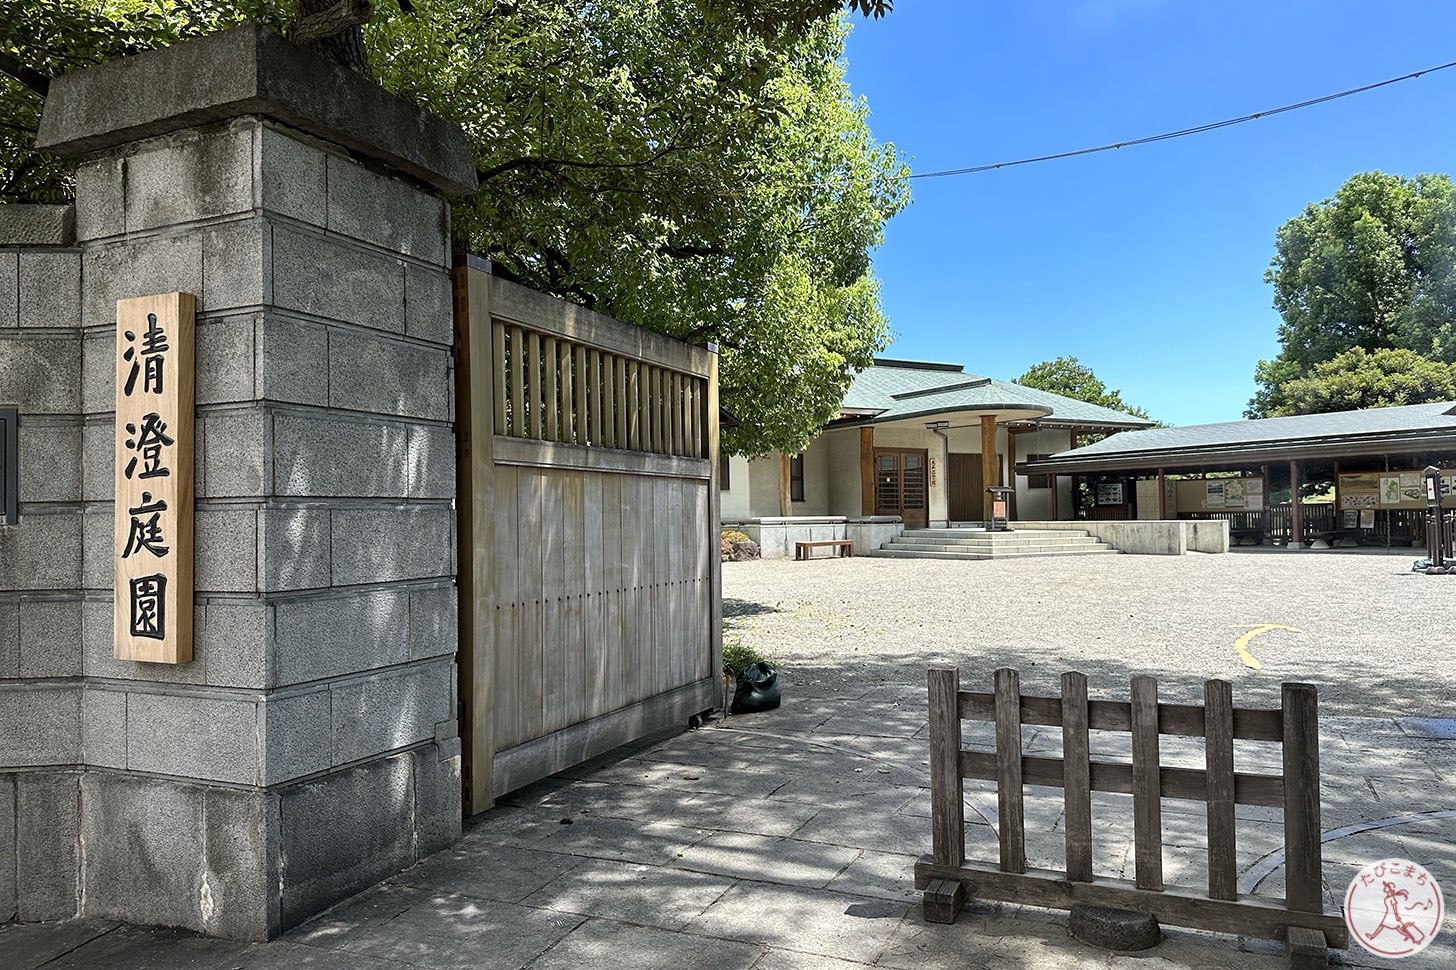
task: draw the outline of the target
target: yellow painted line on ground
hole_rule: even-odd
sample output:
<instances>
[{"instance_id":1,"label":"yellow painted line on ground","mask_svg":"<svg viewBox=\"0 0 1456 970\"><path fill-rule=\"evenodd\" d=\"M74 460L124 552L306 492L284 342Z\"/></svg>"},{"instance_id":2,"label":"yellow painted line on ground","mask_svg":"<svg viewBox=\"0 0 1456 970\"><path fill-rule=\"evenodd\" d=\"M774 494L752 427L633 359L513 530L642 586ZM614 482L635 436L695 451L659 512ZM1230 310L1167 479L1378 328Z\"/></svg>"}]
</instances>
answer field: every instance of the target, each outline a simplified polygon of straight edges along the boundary
<instances>
[{"instance_id":1,"label":"yellow painted line on ground","mask_svg":"<svg viewBox=\"0 0 1456 970\"><path fill-rule=\"evenodd\" d=\"M1234 643L1234 648L1243 664L1250 669L1258 670L1262 668L1262 663L1249 651L1249 643L1256 637L1264 633L1276 630L1282 630L1297 633L1303 633L1301 629L1290 626L1278 624L1262 624L1239 636Z\"/></svg>"}]
</instances>

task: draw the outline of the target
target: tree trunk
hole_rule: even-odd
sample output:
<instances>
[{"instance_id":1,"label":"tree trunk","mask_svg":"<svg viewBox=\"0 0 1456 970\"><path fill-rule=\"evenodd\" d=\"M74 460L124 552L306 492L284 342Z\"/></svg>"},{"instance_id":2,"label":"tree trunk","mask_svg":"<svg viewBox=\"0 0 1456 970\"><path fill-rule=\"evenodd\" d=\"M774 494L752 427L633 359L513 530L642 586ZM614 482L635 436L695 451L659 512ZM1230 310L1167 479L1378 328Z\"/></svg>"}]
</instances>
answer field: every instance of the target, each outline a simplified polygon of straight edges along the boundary
<instances>
[{"instance_id":1,"label":"tree trunk","mask_svg":"<svg viewBox=\"0 0 1456 970\"><path fill-rule=\"evenodd\" d=\"M368 63L363 40L362 25L372 17L373 9L368 0L298 0L296 15L288 31L289 38L300 45L317 52L338 64L366 76L372 76Z\"/></svg>"}]
</instances>

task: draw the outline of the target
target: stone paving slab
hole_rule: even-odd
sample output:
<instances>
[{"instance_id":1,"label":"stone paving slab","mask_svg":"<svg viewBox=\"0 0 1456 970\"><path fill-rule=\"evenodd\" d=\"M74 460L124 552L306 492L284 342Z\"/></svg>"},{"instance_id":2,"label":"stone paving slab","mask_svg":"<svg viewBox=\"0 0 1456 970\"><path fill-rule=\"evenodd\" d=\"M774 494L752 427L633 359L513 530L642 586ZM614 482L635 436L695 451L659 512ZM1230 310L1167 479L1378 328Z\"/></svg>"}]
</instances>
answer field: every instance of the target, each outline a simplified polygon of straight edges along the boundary
<instances>
[{"instance_id":1,"label":"stone paving slab","mask_svg":"<svg viewBox=\"0 0 1456 970\"><path fill-rule=\"evenodd\" d=\"M1136 955L1107 954L1069 939L1063 913L974 902L954 925L925 924L912 879L913 861L929 840L928 758L923 727L923 664L930 659L959 659L964 669L988 670L999 661L1038 662L1025 684L1044 689L1063 666L1087 665L1105 687L1124 684L1133 659L1098 655L1096 645L1061 622L1034 615L1021 650L994 638L960 639L936 656L847 657L837 641L796 657L783 674L786 701L780 710L642 740L509 796L496 809L469 821L460 843L263 946L92 922L0 927L0 970L50 968L397 970L611 968L806 970L981 968L992 970L1175 970L1284 968L1288 961L1276 943L1174 929L1156 949ZM1332 687L1335 702L1321 721L1325 829L1456 806L1456 741L1409 736L1388 712L1364 712L1357 693ZM1456 900L1455 817L1346 833L1325 844L1326 905L1337 907L1355 867L1373 859L1406 855L1430 866ZM844 582L854 568L800 564L789 576L796 596L817 596L824 608L799 615L787 596L783 609L750 617L778 643L811 643L824 612L895 608ZM1202 885L1205 820L1202 803L1168 799L1163 806L1168 881ZM1100 874L1132 878L1131 797L1094 793L1094 861ZM1227 633L1249 590L1230 595L1194 571L1214 618L1195 617L1184 593L1180 616L1158 603L1149 607L1187 660L1189 631ZM1065 835L1060 790L1029 787L1026 794L1027 848L1032 860L1060 869ZM1282 823L1278 809L1237 807L1240 875L1282 847ZM996 860L994 784L967 782L967 847L972 858ZM1456 924L1448 927L1423 955L1400 962L1380 961L1357 949L1336 955L1336 966L1440 970L1456 967ZM1306 623L1334 650L1361 643L1353 674L1368 675L1378 628L1358 617L1359 637L1322 616ZM1241 703L1277 704L1276 676L1237 673ZM1239 770L1278 771L1277 746L1239 743ZM1332 666L1331 654L1299 653L1291 638L1266 650L1266 659ZM1026 750L1057 754L1060 731L1028 726ZM1127 736L1093 732L1098 757L1127 758ZM1165 753L1194 766L1202 758L1198 740L1170 738ZM958 589L937 566L924 575L943 605ZM1283 892L1283 870L1276 863L1256 891L1275 898ZM1187 571L1188 564L1146 564L1114 556L1118 569ZM1049 613L1067 613L1050 595L1021 591L1018 610L1037 597ZM1188 659L1188 682L1227 669ZM967 747L992 750L984 725L967 732ZM1163 697L1175 700L1189 686L1170 676ZM1386 618L1401 638L1416 631L1400 617ZM1094 599L1082 603L1091 624L1104 619ZM957 617L990 608L960 599ZM1404 681L1375 690L1380 698L1411 687ZM1300 599L1300 609L1323 609L1325 600ZM1053 578L1072 566L1034 566ZM811 588L822 567L826 588ZM1128 631L1127 616L1107 620Z\"/></svg>"},{"instance_id":2,"label":"stone paving slab","mask_svg":"<svg viewBox=\"0 0 1456 970\"><path fill-rule=\"evenodd\" d=\"M679 930L701 914L736 883L734 879L702 872L601 860L586 860L526 898L524 904L583 916L600 917L668 930Z\"/></svg>"}]
</instances>

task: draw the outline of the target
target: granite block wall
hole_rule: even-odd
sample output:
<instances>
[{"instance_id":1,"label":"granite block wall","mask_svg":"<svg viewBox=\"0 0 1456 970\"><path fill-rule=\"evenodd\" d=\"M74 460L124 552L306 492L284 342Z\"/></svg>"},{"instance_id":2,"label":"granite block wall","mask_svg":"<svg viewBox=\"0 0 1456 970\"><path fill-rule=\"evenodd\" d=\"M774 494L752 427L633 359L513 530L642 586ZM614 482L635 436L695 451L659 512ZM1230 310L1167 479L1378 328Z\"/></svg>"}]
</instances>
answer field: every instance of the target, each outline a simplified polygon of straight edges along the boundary
<instances>
[{"instance_id":1,"label":"granite block wall","mask_svg":"<svg viewBox=\"0 0 1456 970\"><path fill-rule=\"evenodd\" d=\"M261 116L245 116L111 148L81 161L73 218L50 220L73 234L0 247L0 402L20 407L21 523L0 529L0 920L85 916L170 924L235 938L266 938L451 842L460 832L460 760L456 735L454 461L448 205L437 193ZM113 443L115 308L117 299L176 289L197 296L195 661L174 667L112 658ZM0 232L21 217L0 212Z\"/></svg>"}]
</instances>

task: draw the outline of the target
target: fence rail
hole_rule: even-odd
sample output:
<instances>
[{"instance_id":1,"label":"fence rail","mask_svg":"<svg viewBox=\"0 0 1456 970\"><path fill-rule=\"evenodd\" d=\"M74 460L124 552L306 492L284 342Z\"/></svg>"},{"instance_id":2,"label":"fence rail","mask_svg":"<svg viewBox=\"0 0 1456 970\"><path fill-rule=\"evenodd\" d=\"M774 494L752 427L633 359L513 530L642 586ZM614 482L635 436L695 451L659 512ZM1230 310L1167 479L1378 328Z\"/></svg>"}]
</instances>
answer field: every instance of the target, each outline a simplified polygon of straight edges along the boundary
<instances>
[{"instance_id":1,"label":"fence rail","mask_svg":"<svg viewBox=\"0 0 1456 970\"><path fill-rule=\"evenodd\" d=\"M1155 678L1133 677L1129 701L1089 700L1085 674L1064 673L1059 697L1023 696L1016 670L997 669L992 693L960 691L958 669L934 667L928 677L933 852L915 864L916 888L923 890L927 920L953 923L968 894L981 898L1065 909L1080 903L1151 913L1162 921L1206 930L1279 939L1304 952L1348 945L1348 932L1340 915L1324 913L1321 867L1317 692L1312 685L1284 683L1280 710L1235 707L1229 681L1207 680L1202 705L1160 703ZM1241 804L1283 808L1287 898L1281 901L1241 896L1237 891L1235 806ZM1165 885L1163 877L1162 798L1203 800L1207 805L1208 877L1206 889ZM1091 791L1132 794L1135 877L1131 882L1094 875ZM1064 794L1065 872L1027 868L1023 792L1026 785L1061 788ZM966 861L963 782L968 778L997 781L999 864ZM1234 766L1234 740L1281 743L1282 774L1239 773ZM1205 739L1205 768L1163 766L1158 752L1161 734ZM1063 746L1061 758L1025 756L1020 746L1022 724L1060 726ZM1089 737L1091 729L1131 734L1131 763L1091 759ZM995 723L996 753L961 750L962 719Z\"/></svg>"}]
</instances>

